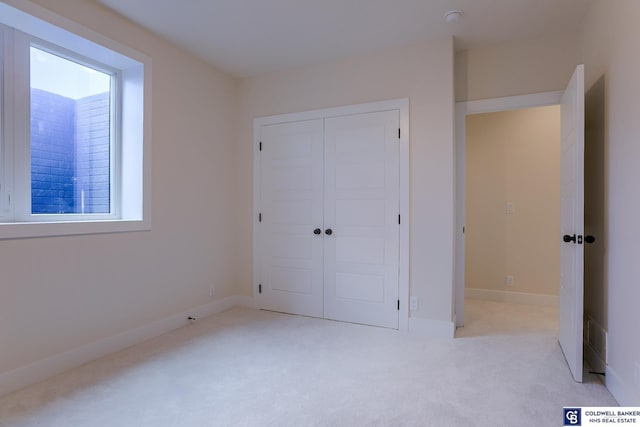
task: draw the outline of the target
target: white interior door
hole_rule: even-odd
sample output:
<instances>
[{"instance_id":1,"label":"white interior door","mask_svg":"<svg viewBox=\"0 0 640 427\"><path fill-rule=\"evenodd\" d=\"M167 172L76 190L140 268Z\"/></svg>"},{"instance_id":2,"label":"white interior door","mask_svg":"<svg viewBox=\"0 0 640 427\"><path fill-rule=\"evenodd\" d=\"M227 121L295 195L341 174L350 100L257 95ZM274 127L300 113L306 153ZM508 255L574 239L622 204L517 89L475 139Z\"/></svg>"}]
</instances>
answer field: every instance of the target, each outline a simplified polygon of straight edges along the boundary
<instances>
[{"instance_id":1,"label":"white interior door","mask_svg":"<svg viewBox=\"0 0 640 427\"><path fill-rule=\"evenodd\" d=\"M399 111L387 111L330 118L325 120L325 164L324 207L324 314L326 318L398 329L399 210Z\"/></svg>"},{"instance_id":2,"label":"white interior door","mask_svg":"<svg viewBox=\"0 0 640 427\"><path fill-rule=\"evenodd\" d=\"M258 240L260 263L259 292L257 296L258 306L263 309L319 317L323 316L323 208L323 119L262 126L261 131L262 150L260 158L261 206Z\"/></svg>"},{"instance_id":3,"label":"white interior door","mask_svg":"<svg viewBox=\"0 0 640 427\"><path fill-rule=\"evenodd\" d=\"M561 107L561 229L562 233L560 273L559 317L559 342L575 381L582 382L583 360L583 276L584 252L583 248L584 220L584 65L579 65L574 73L562 98Z\"/></svg>"}]
</instances>

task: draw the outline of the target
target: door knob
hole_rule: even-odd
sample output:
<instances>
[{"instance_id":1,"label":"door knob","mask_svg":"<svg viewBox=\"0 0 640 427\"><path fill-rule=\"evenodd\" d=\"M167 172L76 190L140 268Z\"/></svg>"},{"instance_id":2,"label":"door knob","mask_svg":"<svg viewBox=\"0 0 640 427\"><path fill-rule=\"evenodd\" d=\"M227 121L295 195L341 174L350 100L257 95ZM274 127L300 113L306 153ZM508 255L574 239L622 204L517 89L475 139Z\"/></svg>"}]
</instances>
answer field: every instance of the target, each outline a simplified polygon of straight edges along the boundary
<instances>
[{"instance_id":1,"label":"door knob","mask_svg":"<svg viewBox=\"0 0 640 427\"><path fill-rule=\"evenodd\" d=\"M321 234L321 230L320 228L316 228L313 232L316 236L317 235Z\"/></svg>"},{"instance_id":2,"label":"door knob","mask_svg":"<svg viewBox=\"0 0 640 427\"><path fill-rule=\"evenodd\" d=\"M588 243L594 243L596 239L595 237L591 235L587 235L586 237L585 235L585 242Z\"/></svg>"},{"instance_id":3,"label":"door knob","mask_svg":"<svg viewBox=\"0 0 640 427\"><path fill-rule=\"evenodd\" d=\"M563 241L567 243L571 242L575 243L576 241L576 236L575 234L571 235L565 234L563 237Z\"/></svg>"},{"instance_id":4,"label":"door knob","mask_svg":"<svg viewBox=\"0 0 640 427\"><path fill-rule=\"evenodd\" d=\"M333 234L332 228L331 230L330 228L325 230L325 234L330 236L331 235Z\"/></svg>"}]
</instances>

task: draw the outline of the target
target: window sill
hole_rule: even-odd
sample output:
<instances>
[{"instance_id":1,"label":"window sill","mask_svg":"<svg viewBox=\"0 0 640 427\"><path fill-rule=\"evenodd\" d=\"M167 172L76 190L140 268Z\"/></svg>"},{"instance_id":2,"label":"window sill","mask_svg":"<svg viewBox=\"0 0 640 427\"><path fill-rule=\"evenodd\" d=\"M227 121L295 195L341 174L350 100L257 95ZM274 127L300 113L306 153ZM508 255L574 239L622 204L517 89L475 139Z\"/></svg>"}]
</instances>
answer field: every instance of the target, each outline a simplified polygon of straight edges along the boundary
<instances>
[{"instance_id":1,"label":"window sill","mask_svg":"<svg viewBox=\"0 0 640 427\"><path fill-rule=\"evenodd\" d=\"M0 240L45 237L82 235L111 233L119 233L126 232L147 231L151 230L151 223L147 220L126 220L75 221L63 222L30 222L8 223L0 223Z\"/></svg>"}]
</instances>

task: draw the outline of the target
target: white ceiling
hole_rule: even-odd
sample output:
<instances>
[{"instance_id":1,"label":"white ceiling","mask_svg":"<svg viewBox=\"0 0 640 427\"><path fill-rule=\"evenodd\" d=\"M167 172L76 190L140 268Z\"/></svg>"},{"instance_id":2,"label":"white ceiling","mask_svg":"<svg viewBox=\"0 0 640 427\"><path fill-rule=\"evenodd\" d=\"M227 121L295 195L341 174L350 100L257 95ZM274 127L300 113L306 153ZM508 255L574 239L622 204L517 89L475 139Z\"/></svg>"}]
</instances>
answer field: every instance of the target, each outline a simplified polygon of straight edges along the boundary
<instances>
[{"instance_id":1,"label":"white ceiling","mask_svg":"<svg viewBox=\"0 0 640 427\"><path fill-rule=\"evenodd\" d=\"M500 43L508 40L534 38L576 32L589 4L590 0L96 0L236 77L245 77L288 68L327 61L446 36L454 34L458 50ZM459 23L451 25L444 23L443 14L450 9L464 9L464 16Z\"/></svg>"}]
</instances>

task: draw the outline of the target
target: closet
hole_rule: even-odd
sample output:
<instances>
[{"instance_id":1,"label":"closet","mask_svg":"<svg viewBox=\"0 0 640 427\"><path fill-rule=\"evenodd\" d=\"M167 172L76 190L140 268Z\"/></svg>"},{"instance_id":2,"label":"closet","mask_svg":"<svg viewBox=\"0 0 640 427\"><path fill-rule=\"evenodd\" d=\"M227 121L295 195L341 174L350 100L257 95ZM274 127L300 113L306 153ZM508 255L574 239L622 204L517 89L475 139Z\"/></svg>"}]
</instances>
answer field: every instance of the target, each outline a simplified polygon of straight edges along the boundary
<instances>
[{"instance_id":1,"label":"closet","mask_svg":"<svg viewBox=\"0 0 640 427\"><path fill-rule=\"evenodd\" d=\"M257 223L254 231L255 252L256 301L259 308L276 311L398 329L399 292L400 186L400 110L387 110L331 116L328 110L325 117L291 121L291 115L283 116L283 123L272 117L267 124L256 122L255 133L259 140L255 174Z\"/></svg>"}]
</instances>

